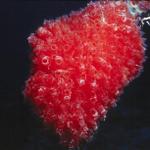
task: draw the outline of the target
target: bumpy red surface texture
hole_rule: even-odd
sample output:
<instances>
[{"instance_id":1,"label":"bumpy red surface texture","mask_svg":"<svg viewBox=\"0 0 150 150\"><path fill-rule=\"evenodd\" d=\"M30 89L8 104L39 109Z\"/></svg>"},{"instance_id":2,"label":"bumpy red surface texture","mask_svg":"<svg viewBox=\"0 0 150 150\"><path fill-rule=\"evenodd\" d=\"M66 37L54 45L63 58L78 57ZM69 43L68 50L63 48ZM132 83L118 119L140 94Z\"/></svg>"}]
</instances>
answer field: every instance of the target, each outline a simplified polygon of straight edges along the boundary
<instances>
[{"instance_id":1,"label":"bumpy red surface texture","mask_svg":"<svg viewBox=\"0 0 150 150\"><path fill-rule=\"evenodd\" d=\"M45 21L43 25L33 34L27 39L33 49L32 54L32 67L31 74L26 83L24 94L36 107L37 112L47 125L53 125L56 132L60 136L61 142L71 148L77 146L82 139L88 140L96 129L99 121L104 119L109 108L114 105L123 88L140 72L144 58L144 54L143 41L140 34L139 28L136 26L134 17L131 16L125 2L110 2L101 4L100 2L90 2L86 8L76 12L72 12L69 16L63 16L55 20Z\"/></svg>"}]
</instances>

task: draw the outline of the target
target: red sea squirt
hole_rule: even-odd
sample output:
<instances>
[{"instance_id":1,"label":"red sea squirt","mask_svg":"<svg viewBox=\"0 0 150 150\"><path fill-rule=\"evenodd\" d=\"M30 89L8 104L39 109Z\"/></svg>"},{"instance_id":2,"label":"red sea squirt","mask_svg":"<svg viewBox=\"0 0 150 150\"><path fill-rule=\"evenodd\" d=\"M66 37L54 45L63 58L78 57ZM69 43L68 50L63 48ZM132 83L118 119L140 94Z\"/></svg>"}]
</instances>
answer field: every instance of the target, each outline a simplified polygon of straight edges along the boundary
<instances>
[{"instance_id":1,"label":"red sea squirt","mask_svg":"<svg viewBox=\"0 0 150 150\"><path fill-rule=\"evenodd\" d=\"M135 22L135 17L130 14L126 2L121 1L119 2L110 1L105 3L97 2L90 2L87 7L79 11L73 12L68 16L63 16L54 20L46 20L41 27L38 28L36 32L30 35L28 41L32 48L32 67L30 77L26 82L26 86L24 92L25 96L35 105L37 112L46 124L53 125L56 132L60 137L61 142L70 148L78 146L81 140L88 140L97 128L99 121L104 119L109 108L113 106L123 89L134 77L138 75L141 70L144 59L144 51L143 42L140 31Z\"/></svg>"}]
</instances>

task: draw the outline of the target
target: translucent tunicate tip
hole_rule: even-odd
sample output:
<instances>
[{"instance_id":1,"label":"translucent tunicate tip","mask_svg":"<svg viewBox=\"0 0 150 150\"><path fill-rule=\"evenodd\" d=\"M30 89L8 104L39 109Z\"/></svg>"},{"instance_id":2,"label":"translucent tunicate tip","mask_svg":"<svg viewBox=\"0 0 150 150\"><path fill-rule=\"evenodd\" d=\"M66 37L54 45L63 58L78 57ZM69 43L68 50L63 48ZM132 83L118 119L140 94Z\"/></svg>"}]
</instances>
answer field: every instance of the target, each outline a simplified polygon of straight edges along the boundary
<instances>
[{"instance_id":1,"label":"translucent tunicate tip","mask_svg":"<svg viewBox=\"0 0 150 150\"><path fill-rule=\"evenodd\" d=\"M134 16L140 15L144 12L145 12L150 9L150 1L144 1L146 0L141 1L127 0L127 4L130 14Z\"/></svg>"}]
</instances>

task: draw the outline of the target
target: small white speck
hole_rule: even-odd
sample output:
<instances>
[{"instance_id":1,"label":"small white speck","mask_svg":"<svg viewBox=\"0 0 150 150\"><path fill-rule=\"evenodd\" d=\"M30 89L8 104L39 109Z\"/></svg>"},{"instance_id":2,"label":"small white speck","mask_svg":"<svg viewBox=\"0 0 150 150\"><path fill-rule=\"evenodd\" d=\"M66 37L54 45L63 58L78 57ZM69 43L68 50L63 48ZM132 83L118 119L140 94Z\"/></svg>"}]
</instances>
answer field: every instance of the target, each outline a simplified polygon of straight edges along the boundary
<instances>
[{"instance_id":1,"label":"small white speck","mask_svg":"<svg viewBox=\"0 0 150 150\"><path fill-rule=\"evenodd\" d=\"M103 119L105 122L106 118L106 115L104 115Z\"/></svg>"},{"instance_id":2,"label":"small white speck","mask_svg":"<svg viewBox=\"0 0 150 150\"><path fill-rule=\"evenodd\" d=\"M115 94L116 95L118 95L120 93L118 89Z\"/></svg>"},{"instance_id":3,"label":"small white speck","mask_svg":"<svg viewBox=\"0 0 150 150\"><path fill-rule=\"evenodd\" d=\"M145 22L150 26L150 22L148 21Z\"/></svg>"},{"instance_id":4,"label":"small white speck","mask_svg":"<svg viewBox=\"0 0 150 150\"><path fill-rule=\"evenodd\" d=\"M43 92L46 88L47 87L41 86L38 90L39 92Z\"/></svg>"},{"instance_id":5,"label":"small white speck","mask_svg":"<svg viewBox=\"0 0 150 150\"><path fill-rule=\"evenodd\" d=\"M106 20L104 16L102 16L101 19L102 23L106 23Z\"/></svg>"},{"instance_id":6,"label":"small white speck","mask_svg":"<svg viewBox=\"0 0 150 150\"><path fill-rule=\"evenodd\" d=\"M94 112L93 117L98 117L98 112L96 110L95 113Z\"/></svg>"},{"instance_id":7,"label":"small white speck","mask_svg":"<svg viewBox=\"0 0 150 150\"><path fill-rule=\"evenodd\" d=\"M101 57L99 57L99 62L103 64L106 64L106 60Z\"/></svg>"},{"instance_id":8,"label":"small white speck","mask_svg":"<svg viewBox=\"0 0 150 150\"><path fill-rule=\"evenodd\" d=\"M45 34L43 33L47 33L47 31L44 27L40 27L37 32Z\"/></svg>"},{"instance_id":9,"label":"small white speck","mask_svg":"<svg viewBox=\"0 0 150 150\"><path fill-rule=\"evenodd\" d=\"M118 27L116 26L114 26L114 31L117 31L118 29Z\"/></svg>"},{"instance_id":10,"label":"small white speck","mask_svg":"<svg viewBox=\"0 0 150 150\"><path fill-rule=\"evenodd\" d=\"M80 79L79 82L79 83L81 86L85 84L85 80L84 79Z\"/></svg>"},{"instance_id":11,"label":"small white speck","mask_svg":"<svg viewBox=\"0 0 150 150\"><path fill-rule=\"evenodd\" d=\"M94 89L97 85L96 80L94 80L91 84L91 85Z\"/></svg>"},{"instance_id":12,"label":"small white speck","mask_svg":"<svg viewBox=\"0 0 150 150\"><path fill-rule=\"evenodd\" d=\"M102 109L101 114L105 113L106 111L107 110L103 108L103 111Z\"/></svg>"},{"instance_id":13,"label":"small white speck","mask_svg":"<svg viewBox=\"0 0 150 150\"><path fill-rule=\"evenodd\" d=\"M120 6L118 5L121 5L121 3L122 2L118 1L117 0L116 5Z\"/></svg>"},{"instance_id":14,"label":"small white speck","mask_svg":"<svg viewBox=\"0 0 150 150\"><path fill-rule=\"evenodd\" d=\"M96 126L95 124L94 130L97 130L98 128L97 124Z\"/></svg>"}]
</instances>

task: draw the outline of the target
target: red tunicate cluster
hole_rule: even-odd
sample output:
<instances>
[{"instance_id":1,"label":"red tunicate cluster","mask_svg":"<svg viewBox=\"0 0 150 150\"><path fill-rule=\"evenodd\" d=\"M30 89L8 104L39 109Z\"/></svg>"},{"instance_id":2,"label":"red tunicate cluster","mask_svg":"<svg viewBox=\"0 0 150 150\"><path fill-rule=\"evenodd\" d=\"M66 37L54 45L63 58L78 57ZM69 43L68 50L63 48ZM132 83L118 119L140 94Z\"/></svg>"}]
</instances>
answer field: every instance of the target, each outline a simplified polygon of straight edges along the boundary
<instances>
[{"instance_id":1,"label":"red tunicate cluster","mask_svg":"<svg viewBox=\"0 0 150 150\"><path fill-rule=\"evenodd\" d=\"M134 18L129 14L127 6L125 2L111 2L113 1L105 3L95 2L90 2L86 8L76 12L72 12L69 16L63 16L55 20L46 20L41 27L38 28L36 32L30 35L28 41L32 48L32 64L31 75L27 81L24 93L25 95L36 107L37 112L47 125L53 125L58 135L60 135L61 142L71 148L77 146L81 140L88 140L96 129L99 121L105 118L108 109L115 104L118 96L124 87L140 72L144 58L144 54L143 41L140 34L139 28L136 26Z\"/></svg>"}]
</instances>

